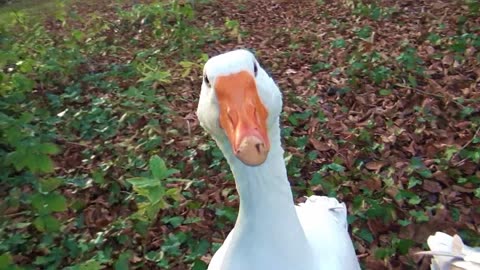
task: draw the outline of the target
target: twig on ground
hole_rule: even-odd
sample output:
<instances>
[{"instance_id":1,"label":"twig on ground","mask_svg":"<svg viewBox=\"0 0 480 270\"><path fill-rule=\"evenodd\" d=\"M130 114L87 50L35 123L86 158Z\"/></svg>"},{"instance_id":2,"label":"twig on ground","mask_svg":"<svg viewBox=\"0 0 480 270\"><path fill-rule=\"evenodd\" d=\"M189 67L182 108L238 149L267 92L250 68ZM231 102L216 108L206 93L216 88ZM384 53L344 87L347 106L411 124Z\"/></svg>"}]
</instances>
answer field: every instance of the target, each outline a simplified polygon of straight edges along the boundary
<instances>
[{"instance_id":1,"label":"twig on ground","mask_svg":"<svg viewBox=\"0 0 480 270\"><path fill-rule=\"evenodd\" d=\"M409 86L401 84L395 84L395 86L399 86L398 87L412 90L420 94L427 96L431 96L443 99L447 99L448 98L444 96L439 94L431 93L415 88L413 88ZM459 102L452 98L451 101L458 105L459 107L464 108L465 106Z\"/></svg>"},{"instance_id":2,"label":"twig on ground","mask_svg":"<svg viewBox=\"0 0 480 270\"><path fill-rule=\"evenodd\" d=\"M450 159L450 161L457 157L462 150L463 150L471 144L477 136L480 131L480 126L479 126L474 134L471 139L458 150ZM464 163L465 162L465 158L464 160L462 160L453 164L452 165L456 167Z\"/></svg>"}]
</instances>

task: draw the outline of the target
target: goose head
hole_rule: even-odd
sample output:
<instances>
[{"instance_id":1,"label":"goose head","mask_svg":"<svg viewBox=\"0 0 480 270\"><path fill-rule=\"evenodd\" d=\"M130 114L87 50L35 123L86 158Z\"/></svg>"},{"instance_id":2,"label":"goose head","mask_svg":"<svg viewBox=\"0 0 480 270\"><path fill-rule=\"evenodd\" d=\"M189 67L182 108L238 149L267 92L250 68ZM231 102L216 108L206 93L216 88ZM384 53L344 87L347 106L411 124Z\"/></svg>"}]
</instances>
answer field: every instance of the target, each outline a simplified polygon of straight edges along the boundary
<instances>
[{"instance_id":1,"label":"goose head","mask_svg":"<svg viewBox=\"0 0 480 270\"><path fill-rule=\"evenodd\" d=\"M272 79L260 65L253 54L247 50L239 49L215 56L208 60L204 67L203 74L203 80L197 112L197 116L202 127L212 136L223 151L227 151L248 166L257 166L263 164L267 158L271 145L271 129L279 129L278 124L282 106L282 100L280 91Z\"/></svg>"}]
</instances>

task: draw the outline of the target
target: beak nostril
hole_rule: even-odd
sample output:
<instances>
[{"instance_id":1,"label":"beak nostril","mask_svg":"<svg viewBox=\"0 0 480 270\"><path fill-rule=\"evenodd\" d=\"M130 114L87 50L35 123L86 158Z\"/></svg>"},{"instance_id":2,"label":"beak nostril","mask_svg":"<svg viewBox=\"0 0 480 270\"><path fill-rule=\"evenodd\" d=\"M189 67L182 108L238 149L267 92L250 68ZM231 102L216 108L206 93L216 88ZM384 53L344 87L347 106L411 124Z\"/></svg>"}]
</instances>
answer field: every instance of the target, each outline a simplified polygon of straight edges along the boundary
<instances>
[{"instance_id":1,"label":"beak nostril","mask_svg":"<svg viewBox=\"0 0 480 270\"><path fill-rule=\"evenodd\" d=\"M236 126L239 119L238 120L238 116L236 112L230 108L228 108L227 111L226 116L227 114L228 120L233 127L235 127Z\"/></svg>"},{"instance_id":2,"label":"beak nostril","mask_svg":"<svg viewBox=\"0 0 480 270\"><path fill-rule=\"evenodd\" d=\"M260 153L260 148L262 144L258 143L255 145L255 146L258 153Z\"/></svg>"},{"instance_id":3,"label":"beak nostril","mask_svg":"<svg viewBox=\"0 0 480 270\"><path fill-rule=\"evenodd\" d=\"M267 149L267 145L261 139L256 136L247 136L241 141L240 145L236 148L235 152L237 157L244 163L248 165L254 166L262 164L266 159L269 149Z\"/></svg>"},{"instance_id":4,"label":"beak nostril","mask_svg":"<svg viewBox=\"0 0 480 270\"><path fill-rule=\"evenodd\" d=\"M232 115L229 113L227 114L229 119L232 124L233 125L234 125L234 121Z\"/></svg>"}]
</instances>

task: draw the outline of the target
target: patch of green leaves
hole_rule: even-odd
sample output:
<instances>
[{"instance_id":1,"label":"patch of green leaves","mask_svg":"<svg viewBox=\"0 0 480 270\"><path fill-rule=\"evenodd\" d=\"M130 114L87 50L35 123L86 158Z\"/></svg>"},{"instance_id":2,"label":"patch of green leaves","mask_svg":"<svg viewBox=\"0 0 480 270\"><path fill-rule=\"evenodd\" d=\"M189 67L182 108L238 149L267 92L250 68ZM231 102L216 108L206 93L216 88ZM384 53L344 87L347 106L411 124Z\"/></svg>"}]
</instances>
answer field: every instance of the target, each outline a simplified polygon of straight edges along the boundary
<instances>
[{"instance_id":1,"label":"patch of green leaves","mask_svg":"<svg viewBox=\"0 0 480 270\"><path fill-rule=\"evenodd\" d=\"M319 62L311 66L311 70L314 74L315 73L322 71L327 70L331 68L331 64L329 63L321 62Z\"/></svg>"},{"instance_id":2,"label":"patch of green leaves","mask_svg":"<svg viewBox=\"0 0 480 270\"><path fill-rule=\"evenodd\" d=\"M432 173L424 164L421 158L417 157L413 157L410 162L409 170L410 172L414 172L424 178L430 178L432 177ZM414 186L416 184L413 184L419 182L414 178L410 178L412 179L412 185Z\"/></svg>"},{"instance_id":3,"label":"patch of green leaves","mask_svg":"<svg viewBox=\"0 0 480 270\"><path fill-rule=\"evenodd\" d=\"M57 154L59 150L57 146L51 143L40 143L34 140L28 143L22 144L17 146L15 150L11 152L7 155L5 160L7 165L11 165L18 171L26 169L35 173L38 172L47 173L53 171L53 163L49 155Z\"/></svg>"},{"instance_id":4,"label":"patch of green leaves","mask_svg":"<svg viewBox=\"0 0 480 270\"><path fill-rule=\"evenodd\" d=\"M413 75L417 75L422 76L424 75L424 69L423 65L424 61L419 57L415 48L408 46L403 49L403 50L400 54L396 59L403 69L408 72L411 77L409 77L409 80L412 85L414 79Z\"/></svg>"},{"instance_id":5,"label":"patch of green leaves","mask_svg":"<svg viewBox=\"0 0 480 270\"><path fill-rule=\"evenodd\" d=\"M362 39L367 39L371 36L372 32L372 28L369 26L365 26L355 31L357 36Z\"/></svg>"},{"instance_id":6,"label":"patch of green leaves","mask_svg":"<svg viewBox=\"0 0 480 270\"><path fill-rule=\"evenodd\" d=\"M149 157L163 147L169 136L159 132L161 124L171 124L171 116L175 113L164 102L173 95L156 90L168 85L173 78L172 66L164 63L163 55L169 55L169 59L176 59L185 76L191 76L208 58L199 50L206 41L220 39L221 32L208 25L200 29L191 23L195 17L192 6L173 2L135 5L126 9L118 9L118 19L110 20L94 14L82 19L73 13L68 22L60 15L62 35L55 29L47 31L42 24L30 21L30 16L20 13L9 23L0 25L0 164L4 166L0 172L7 196L0 210L13 211L15 223L9 220L1 224L7 228L0 233L0 253L8 268L15 269L6 251L31 257L32 268L59 269L69 265L68 269L131 269L132 243L123 233L134 230L145 236L149 225L160 210L176 204L181 195L181 188L166 187L176 181L171 178L175 171L167 167L159 157L150 159L149 171L143 172ZM100 208L117 206L128 210L101 228L89 218L92 208L81 198L86 191L98 199ZM124 61L125 46L135 46L139 41L135 34L146 40L153 38L157 41L155 49L139 48L130 60ZM189 234L184 242L193 246L186 263L202 266L198 261L204 249L203 245L194 250L196 240ZM87 224L96 231L96 235L71 233L87 228ZM154 263L167 266L172 258L164 256ZM147 123L136 128L137 135L130 134L131 127L146 119ZM182 221L173 219L166 224L176 226ZM76 214L74 218L64 214L68 209ZM164 151L166 156L173 157L179 153ZM115 40L109 40L107 33L115 33ZM142 256L143 250L135 249L135 256ZM130 207L138 212L129 217ZM198 222L192 217L181 222ZM103 218L95 213L94 222ZM54 157L66 150L65 156ZM117 56L123 59L115 64ZM129 192L130 184L134 190Z\"/></svg>"},{"instance_id":7,"label":"patch of green leaves","mask_svg":"<svg viewBox=\"0 0 480 270\"><path fill-rule=\"evenodd\" d=\"M356 1L352 1L353 14L360 16L361 16L372 19L376 21L377 21L390 18L392 15L396 10L394 7L383 7L376 3L376 1L368 1L368 3L364 3L364 1L360 0L354 0Z\"/></svg>"},{"instance_id":8,"label":"patch of green leaves","mask_svg":"<svg viewBox=\"0 0 480 270\"><path fill-rule=\"evenodd\" d=\"M410 210L409 213L415 220L418 223L426 222L430 219L429 218L425 213L424 211Z\"/></svg>"},{"instance_id":9,"label":"patch of green leaves","mask_svg":"<svg viewBox=\"0 0 480 270\"><path fill-rule=\"evenodd\" d=\"M332 48L345 48L347 44L345 39L341 38L339 38L333 41L332 42Z\"/></svg>"},{"instance_id":10,"label":"patch of green leaves","mask_svg":"<svg viewBox=\"0 0 480 270\"><path fill-rule=\"evenodd\" d=\"M128 179L127 180L131 185L136 194L138 194L140 202L138 204L139 209L134 217L140 219L148 221L153 221L156 217L159 211L169 206L167 202L167 198L171 198L178 201L181 192L176 188L166 188L166 181L171 180L170 176L178 172L176 169L168 169L164 161L158 156L151 157L149 162L150 174L144 177L136 177Z\"/></svg>"}]
</instances>

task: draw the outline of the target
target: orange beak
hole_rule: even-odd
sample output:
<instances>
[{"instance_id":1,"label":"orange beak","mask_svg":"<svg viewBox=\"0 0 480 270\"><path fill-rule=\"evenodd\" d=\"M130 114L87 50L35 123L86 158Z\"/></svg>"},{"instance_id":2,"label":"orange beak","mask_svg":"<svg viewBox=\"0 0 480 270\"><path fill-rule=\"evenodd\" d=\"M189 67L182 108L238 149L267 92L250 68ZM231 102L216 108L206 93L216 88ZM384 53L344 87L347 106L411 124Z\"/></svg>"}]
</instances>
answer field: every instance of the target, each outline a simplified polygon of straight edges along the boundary
<instances>
[{"instance_id":1,"label":"orange beak","mask_svg":"<svg viewBox=\"0 0 480 270\"><path fill-rule=\"evenodd\" d=\"M270 147L266 124L267 122L268 112L261 100L257 90L255 81L251 74L245 71L225 76L218 77L214 89L219 103L220 113L220 126L224 129L229 140L235 156L247 165L254 166L260 165L266 160Z\"/></svg>"}]
</instances>

